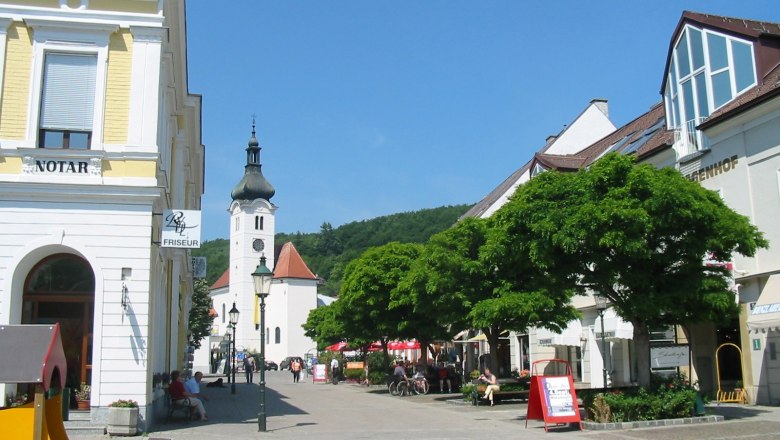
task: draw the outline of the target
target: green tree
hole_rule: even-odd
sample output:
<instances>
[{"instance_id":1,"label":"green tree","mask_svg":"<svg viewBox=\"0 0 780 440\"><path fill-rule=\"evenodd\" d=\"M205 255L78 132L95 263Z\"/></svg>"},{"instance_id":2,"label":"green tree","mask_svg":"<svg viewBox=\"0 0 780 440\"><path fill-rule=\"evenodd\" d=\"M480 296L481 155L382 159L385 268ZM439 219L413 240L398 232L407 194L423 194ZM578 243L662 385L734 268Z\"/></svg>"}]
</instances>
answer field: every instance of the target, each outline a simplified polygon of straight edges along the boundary
<instances>
[{"instance_id":1,"label":"green tree","mask_svg":"<svg viewBox=\"0 0 780 440\"><path fill-rule=\"evenodd\" d=\"M306 321L302 326L305 332L304 334L316 342L318 350L322 350L327 346L339 341L344 338L344 328L341 321L336 317L338 300L331 304L318 307L310 311Z\"/></svg>"},{"instance_id":2,"label":"green tree","mask_svg":"<svg viewBox=\"0 0 780 440\"><path fill-rule=\"evenodd\" d=\"M212 306L212 302L209 296L209 283L204 279L196 279L194 283L194 288L192 298L192 303L188 318L189 338L189 343L196 348L200 348L201 340L210 334L213 318L209 316L209 311Z\"/></svg>"},{"instance_id":3,"label":"green tree","mask_svg":"<svg viewBox=\"0 0 780 440\"><path fill-rule=\"evenodd\" d=\"M373 341L381 341L387 359L387 342L391 339L405 336L404 322L410 317L410 307L402 304L392 304L392 292L409 269L413 262L420 254L423 245L417 244L391 242L385 245L369 249L347 266L338 301L337 318L344 326L344 336L355 346L365 345Z\"/></svg>"},{"instance_id":4,"label":"green tree","mask_svg":"<svg viewBox=\"0 0 780 440\"><path fill-rule=\"evenodd\" d=\"M441 325L450 325L452 329L471 328L480 329L486 335L490 350L491 365L497 365L498 342L501 334L508 330L525 331L532 326L542 326L556 330L560 329L577 316L577 311L568 303L573 291L565 289L550 289L544 274L530 264L509 267L506 262L507 253L517 258L523 247L513 249L499 246L500 231L494 230L492 221L474 218L465 219L449 229L433 236L427 245L423 256L404 282L404 289L409 284L415 285L417 295L415 305L420 311L438 319Z\"/></svg>"},{"instance_id":5,"label":"green tree","mask_svg":"<svg viewBox=\"0 0 780 440\"><path fill-rule=\"evenodd\" d=\"M730 261L734 252L752 257L758 248L769 245L762 235L749 221L726 206L718 194L684 178L677 170L635 164L633 157L611 154L594 163L591 168L574 173L545 172L519 188L511 201L496 214L496 223L505 236L504 247L528 247L527 256L547 272L550 280L582 291L591 290L607 296L619 316L633 324L639 385L650 385L649 327L657 325L688 324L706 321L723 322L732 318L738 311L733 292L728 287L727 273L722 266L707 264L705 258L719 262ZM521 265L518 257L511 264Z\"/></svg>"}]
</instances>

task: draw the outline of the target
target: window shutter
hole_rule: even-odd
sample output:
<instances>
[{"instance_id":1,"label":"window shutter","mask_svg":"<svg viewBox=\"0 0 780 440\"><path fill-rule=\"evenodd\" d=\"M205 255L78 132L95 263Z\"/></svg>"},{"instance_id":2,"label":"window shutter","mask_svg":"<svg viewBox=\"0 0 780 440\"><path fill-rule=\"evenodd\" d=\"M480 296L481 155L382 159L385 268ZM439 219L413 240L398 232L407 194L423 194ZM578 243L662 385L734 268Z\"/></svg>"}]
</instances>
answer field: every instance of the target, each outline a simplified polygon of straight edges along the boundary
<instances>
[{"instance_id":1,"label":"window shutter","mask_svg":"<svg viewBox=\"0 0 780 440\"><path fill-rule=\"evenodd\" d=\"M64 130L92 131L96 80L97 55L60 54L48 53L45 59L45 68L43 84L41 116L41 128Z\"/></svg>"}]
</instances>

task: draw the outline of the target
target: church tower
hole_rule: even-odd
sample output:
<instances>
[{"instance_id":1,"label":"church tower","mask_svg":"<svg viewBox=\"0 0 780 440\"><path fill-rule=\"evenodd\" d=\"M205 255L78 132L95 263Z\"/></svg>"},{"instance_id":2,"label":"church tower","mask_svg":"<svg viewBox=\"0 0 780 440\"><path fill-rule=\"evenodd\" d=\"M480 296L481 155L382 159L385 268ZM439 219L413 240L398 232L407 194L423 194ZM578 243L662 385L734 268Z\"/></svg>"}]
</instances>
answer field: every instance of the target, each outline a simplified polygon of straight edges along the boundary
<instances>
[{"instance_id":1,"label":"church tower","mask_svg":"<svg viewBox=\"0 0 780 440\"><path fill-rule=\"evenodd\" d=\"M275 195L275 189L262 174L260 160L260 146L255 133L255 127L253 122L251 138L248 143L244 176L231 192L232 202L228 210L231 216L229 258L229 295L235 303L240 313L235 335L237 350L245 349L255 351L259 350L260 342L260 333L256 326L259 322L257 301L254 290L251 275L259 263L262 254L267 258L266 266L270 268L275 268L274 254L275 218L276 206L269 201Z\"/></svg>"}]
</instances>

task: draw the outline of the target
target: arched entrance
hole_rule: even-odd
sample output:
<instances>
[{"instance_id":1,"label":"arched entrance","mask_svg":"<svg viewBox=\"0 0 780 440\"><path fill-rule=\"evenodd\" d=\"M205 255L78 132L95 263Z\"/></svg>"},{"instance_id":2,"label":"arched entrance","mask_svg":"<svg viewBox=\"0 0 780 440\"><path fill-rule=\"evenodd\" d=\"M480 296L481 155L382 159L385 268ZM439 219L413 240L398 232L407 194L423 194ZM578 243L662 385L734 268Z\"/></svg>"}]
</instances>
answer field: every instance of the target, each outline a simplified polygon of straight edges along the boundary
<instances>
[{"instance_id":1,"label":"arched entrance","mask_svg":"<svg viewBox=\"0 0 780 440\"><path fill-rule=\"evenodd\" d=\"M24 284L22 324L45 324L59 322L63 346L67 362L66 386L76 388L82 383L91 384L92 344L95 286L95 275L87 261L77 255L62 253L46 257L36 264L29 273Z\"/></svg>"}]
</instances>

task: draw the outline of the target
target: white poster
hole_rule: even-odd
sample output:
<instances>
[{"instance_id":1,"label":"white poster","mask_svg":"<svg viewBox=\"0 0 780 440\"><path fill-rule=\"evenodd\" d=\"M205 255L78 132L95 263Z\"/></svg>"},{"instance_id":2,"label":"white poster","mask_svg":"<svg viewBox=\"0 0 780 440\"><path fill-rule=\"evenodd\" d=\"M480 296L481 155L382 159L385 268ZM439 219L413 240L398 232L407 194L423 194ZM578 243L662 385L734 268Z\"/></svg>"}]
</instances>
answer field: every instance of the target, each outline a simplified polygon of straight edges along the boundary
<instances>
[{"instance_id":1,"label":"white poster","mask_svg":"<svg viewBox=\"0 0 780 440\"><path fill-rule=\"evenodd\" d=\"M163 214L161 238L161 246L167 248L200 248L201 223L201 211L189 210L164 210Z\"/></svg>"},{"instance_id":2,"label":"white poster","mask_svg":"<svg viewBox=\"0 0 780 440\"><path fill-rule=\"evenodd\" d=\"M548 416L556 417L557 416L572 416L576 415L574 408L574 403L570 388L569 378L568 377L544 377L543 382L544 392L546 400L548 412Z\"/></svg>"},{"instance_id":3,"label":"white poster","mask_svg":"<svg viewBox=\"0 0 780 440\"><path fill-rule=\"evenodd\" d=\"M651 368L655 369L662 368L669 368L683 366L688 366L689 362L689 349L688 345L676 345L672 346L665 346L651 347Z\"/></svg>"}]
</instances>

